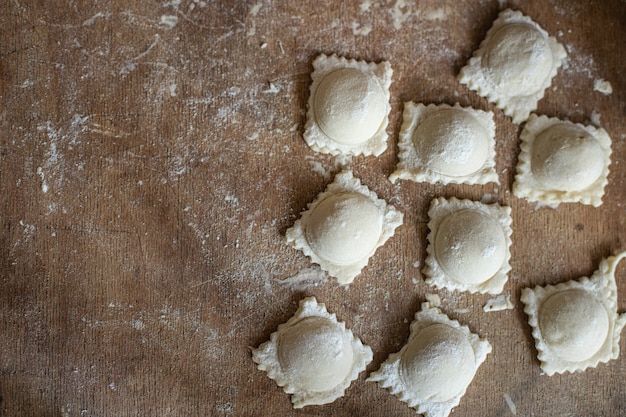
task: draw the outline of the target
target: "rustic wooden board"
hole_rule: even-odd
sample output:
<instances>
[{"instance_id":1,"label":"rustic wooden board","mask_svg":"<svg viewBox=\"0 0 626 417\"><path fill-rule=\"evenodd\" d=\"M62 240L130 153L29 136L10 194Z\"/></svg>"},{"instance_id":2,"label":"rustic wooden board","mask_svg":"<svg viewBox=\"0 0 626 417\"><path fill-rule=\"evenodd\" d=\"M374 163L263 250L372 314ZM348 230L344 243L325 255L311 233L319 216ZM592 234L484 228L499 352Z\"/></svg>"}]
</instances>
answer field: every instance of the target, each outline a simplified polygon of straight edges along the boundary
<instances>
[{"instance_id":1,"label":"rustic wooden board","mask_svg":"<svg viewBox=\"0 0 626 417\"><path fill-rule=\"evenodd\" d=\"M412 416L415 412L361 375L343 398L329 405L292 411L288 396L254 366L249 352L292 315L303 296L315 295L375 351L371 371L406 342L409 322L428 292L440 294L444 311L490 341L494 348L452 416L513 416L504 396L508 396L520 416L626 416L626 356L581 373L549 377L541 374L519 295L524 286L559 282L593 273L601 259L625 248L626 158L626 66L626 3L622 1L508 1L509 5L531 16L564 44L570 56L537 108L540 113L603 126L613 138L613 161L604 203L599 209L574 204L539 210L510 194L517 158L519 128L496 109L499 186L437 186L401 181L394 186L386 180L396 164L396 146L403 102L456 103L489 110L495 107L457 82L455 77L507 1L369 1L317 2L200 0L126 1L1 0L0 5L0 267L0 416ZM489 296L433 290L425 285L420 270L425 258L427 207L434 196L454 196L511 205L513 212L512 271L504 292L511 294L516 309L485 314L481 309ZM317 277L306 257L284 245L284 231L343 166L405 214L405 223L349 288L339 288L334 281L286 280L301 271ZM345 162L312 152L301 139L313 57L322 52L369 60L389 60L394 70L389 148L380 158L357 157ZM626 309L626 265L618 269L619 309ZM592 90L595 79L606 79L614 86L611 96Z\"/></svg>"}]
</instances>

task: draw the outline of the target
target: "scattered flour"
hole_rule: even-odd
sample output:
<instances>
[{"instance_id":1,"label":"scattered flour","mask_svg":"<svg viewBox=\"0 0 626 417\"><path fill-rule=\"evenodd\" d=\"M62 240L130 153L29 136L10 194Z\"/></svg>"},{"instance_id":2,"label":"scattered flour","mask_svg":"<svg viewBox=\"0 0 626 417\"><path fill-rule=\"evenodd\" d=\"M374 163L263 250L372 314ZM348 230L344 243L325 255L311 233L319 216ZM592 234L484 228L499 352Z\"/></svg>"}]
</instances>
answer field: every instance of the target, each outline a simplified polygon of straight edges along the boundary
<instances>
[{"instance_id":1,"label":"scattered flour","mask_svg":"<svg viewBox=\"0 0 626 417\"><path fill-rule=\"evenodd\" d=\"M390 11L394 28L397 30L401 29L402 25L408 20L412 13L411 8L407 6L407 2L404 0L397 0L396 2Z\"/></svg>"},{"instance_id":2,"label":"scattered flour","mask_svg":"<svg viewBox=\"0 0 626 417\"><path fill-rule=\"evenodd\" d=\"M313 156L306 156L305 158L311 166L313 171L323 176L326 181L330 180L332 176L332 172L336 171L345 166L345 164L339 157L334 159L333 166L327 169L322 162L318 160Z\"/></svg>"},{"instance_id":3,"label":"scattered flour","mask_svg":"<svg viewBox=\"0 0 626 417\"><path fill-rule=\"evenodd\" d=\"M170 29L174 28L177 25L178 21L178 17L175 15L162 15L160 18L160 24L165 26Z\"/></svg>"},{"instance_id":4,"label":"scattered flour","mask_svg":"<svg viewBox=\"0 0 626 417\"><path fill-rule=\"evenodd\" d=\"M90 26L94 24L96 20L100 19L101 18L109 18L111 15L111 13L107 13L99 12L93 16L82 23L82 26Z\"/></svg>"},{"instance_id":5,"label":"scattered flour","mask_svg":"<svg viewBox=\"0 0 626 417\"><path fill-rule=\"evenodd\" d=\"M49 185L47 184L46 179L45 173L44 173L42 168L41 167L37 167L37 173L40 177L41 181L41 189L43 193L47 193L49 189Z\"/></svg>"},{"instance_id":6,"label":"scattered flour","mask_svg":"<svg viewBox=\"0 0 626 417\"><path fill-rule=\"evenodd\" d=\"M249 12L249 16L253 18L257 16L259 12L263 5L261 2L255 4L250 8ZM247 30L246 35L249 37L254 36L256 33L256 21L252 20L250 25Z\"/></svg>"},{"instance_id":7,"label":"scattered flour","mask_svg":"<svg viewBox=\"0 0 626 417\"><path fill-rule=\"evenodd\" d=\"M154 35L154 40L145 50L134 57L126 60L124 64L121 68L119 72L120 75L127 75L135 70L137 67L136 63L142 59L150 54L152 50L156 47L160 40L160 36L157 34Z\"/></svg>"},{"instance_id":8,"label":"scattered flour","mask_svg":"<svg viewBox=\"0 0 626 417\"><path fill-rule=\"evenodd\" d=\"M208 233L204 233L197 224L193 223L194 222L189 222L188 225L194 232L196 236L200 241L203 247L206 243L206 239L210 236Z\"/></svg>"},{"instance_id":9,"label":"scattered flour","mask_svg":"<svg viewBox=\"0 0 626 417\"><path fill-rule=\"evenodd\" d=\"M444 8L437 8L437 9L429 11L428 10L425 14L424 12L424 17L428 20L444 20L448 17Z\"/></svg>"},{"instance_id":10,"label":"scattered flour","mask_svg":"<svg viewBox=\"0 0 626 417\"><path fill-rule=\"evenodd\" d=\"M236 206L239 204L239 200L236 196L232 195L226 195L224 199L225 199L225 201L229 202L235 206Z\"/></svg>"},{"instance_id":11,"label":"scattered flour","mask_svg":"<svg viewBox=\"0 0 626 417\"><path fill-rule=\"evenodd\" d=\"M249 14L252 16L257 16L259 12L263 5L263 3L262 2L258 2L251 7L250 10Z\"/></svg>"},{"instance_id":12,"label":"scattered flour","mask_svg":"<svg viewBox=\"0 0 626 417\"><path fill-rule=\"evenodd\" d=\"M352 28L353 34L356 36L366 36L372 31L372 27L371 24L361 25L358 22L354 21L351 26Z\"/></svg>"},{"instance_id":13,"label":"scattered flour","mask_svg":"<svg viewBox=\"0 0 626 417\"><path fill-rule=\"evenodd\" d=\"M19 225L23 227L24 229L24 234L27 235L31 235L36 229L35 225L26 223L22 220L19 220Z\"/></svg>"},{"instance_id":14,"label":"scattered flour","mask_svg":"<svg viewBox=\"0 0 626 417\"><path fill-rule=\"evenodd\" d=\"M325 180L329 181L331 174L330 176L330 171L326 170L321 162L314 159L313 157L307 156L306 158L308 162L311 166L313 171L323 176Z\"/></svg>"},{"instance_id":15,"label":"scattered flour","mask_svg":"<svg viewBox=\"0 0 626 417\"><path fill-rule=\"evenodd\" d=\"M311 287L315 287L325 283L328 279L328 274L317 266L313 267L301 269L296 275L283 279L277 279L281 286L288 287L293 290L303 290Z\"/></svg>"},{"instance_id":16,"label":"scattered flour","mask_svg":"<svg viewBox=\"0 0 626 417\"><path fill-rule=\"evenodd\" d=\"M280 90L274 83L270 82L268 84L268 89L262 91L262 93L267 94L276 94L281 91Z\"/></svg>"},{"instance_id":17,"label":"scattered flour","mask_svg":"<svg viewBox=\"0 0 626 417\"><path fill-rule=\"evenodd\" d=\"M233 412L234 408L234 406L231 402L227 402L227 403L215 405L214 410L215 411L221 413L225 415L229 415Z\"/></svg>"},{"instance_id":18,"label":"scattered flour","mask_svg":"<svg viewBox=\"0 0 626 417\"><path fill-rule=\"evenodd\" d=\"M227 94L232 97L236 96L237 95L241 92L241 89L239 87L235 86L232 86L227 89Z\"/></svg>"},{"instance_id":19,"label":"scattered flour","mask_svg":"<svg viewBox=\"0 0 626 417\"><path fill-rule=\"evenodd\" d=\"M613 91L612 86L610 82L603 79L596 79L595 81L594 79L593 90L597 91L605 95L611 95Z\"/></svg>"},{"instance_id":20,"label":"scattered flour","mask_svg":"<svg viewBox=\"0 0 626 417\"><path fill-rule=\"evenodd\" d=\"M513 415L516 415L516 407L514 403L509 395L505 393L503 393L503 397L504 397L506 403L510 410Z\"/></svg>"}]
</instances>

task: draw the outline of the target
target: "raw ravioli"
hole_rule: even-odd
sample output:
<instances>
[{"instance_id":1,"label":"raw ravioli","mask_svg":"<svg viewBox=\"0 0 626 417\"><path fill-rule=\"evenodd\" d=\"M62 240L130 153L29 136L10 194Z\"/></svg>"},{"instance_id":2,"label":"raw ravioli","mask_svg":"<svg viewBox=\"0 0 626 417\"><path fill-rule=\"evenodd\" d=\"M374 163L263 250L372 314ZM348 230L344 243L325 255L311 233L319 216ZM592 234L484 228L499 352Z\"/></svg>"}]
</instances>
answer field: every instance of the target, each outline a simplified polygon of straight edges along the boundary
<instances>
[{"instance_id":1,"label":"raw ravioli","mask_svg":"<svg viewBox=\"0 0 626 417\"><path fill-rule=\"evenodd\" d=\"M386 130L388 123L388 115L391 109L389 88L391 84L392 69L389 63L384 61L378 64L348 59L334 55L328 56L322 54L314 60L312 78L304 136L305 141L314 151L335 155L380 155L386 150L388 137Z\"/></svg>"},{"instance_id":2,"label":"raw ravioli","mask_svg":"<svg viewBox=\"0 0 626 417\"><path fill-rule=\"evenodd\" d=\"M372 349L366 346L341 322L337 321L335 314L328 313L324 304L318 303L314 297L308 297L300 301L299 309L286 323L279 325L277 331L271 334L270 339L252 351L252 357L260 370L266 371L269 376L290 395L294 408L301 408L308 405L319 405L332 402L343 395L351 383L373 358Z\"/></svg>"},{"instance_id":3,"label":"raw ravioli","mask_svg":"<svg viewBox=\"0 0 626 417\"><path fill-rule=\"evenodd\" d=\"M330 275L336 278L340 284L350 284L366 265L378 247L382 246L394 233L396 228L402 224L403 215L354 178L350 171L341 171L335 178L334 182L309 205L308 209L301 213L301 217L286 233L287 243L297 249L301 250Z\"/></svg>"},{"instance_id":4,"label":"raw ravioli","mask_svg":"<svg viewBox=\"0 0 626 417\"><path fill-rule=\"evenodd\" d=\"M415 315L415 319L410 326L410 335L406 345L399 352L391 354L378 371L372 373L367 380L377 382L381 387L389 389L391 393L426 417L447 417L453 407L457 406L476 373L480 365L491 351L491 346L488 341L481 339L465 326L461 326L457 321L450 319L437 308L427 302L422 304L422 310Z\"/></svg>"},{"instance_id":5,"label":"raw ravioli","mask_svg":"<svg viewBox=\"0 0 626 417\"><path fill-rule=\"evenodd\" d=\"M461 107L458 103L453 106L445 105L427 105L408 102L404 106L403 123L400 133L398 163L396 170L389 178L393 183L398 179L408 179L418 182L441 183L445 184L453 183L482 184L499 181L495 169L495 124L492 113L474 109Z\"/></svg>"},{"instance_id":6,"label":"raw ravioli","mask_svg":"<svg viewBox=\"0 0 626 417\"><path fill-rule=\"evenodd\" d=\"M508 9L501 12L478 49L473 56L461 70L458 77L460 82L497 105L506 115L511 116L514 123L522 123L537 106L537 102L543 97L546 89L551 83L566 55L565 48L536 23L519 12Z\"/></svg>"}]
</instances>

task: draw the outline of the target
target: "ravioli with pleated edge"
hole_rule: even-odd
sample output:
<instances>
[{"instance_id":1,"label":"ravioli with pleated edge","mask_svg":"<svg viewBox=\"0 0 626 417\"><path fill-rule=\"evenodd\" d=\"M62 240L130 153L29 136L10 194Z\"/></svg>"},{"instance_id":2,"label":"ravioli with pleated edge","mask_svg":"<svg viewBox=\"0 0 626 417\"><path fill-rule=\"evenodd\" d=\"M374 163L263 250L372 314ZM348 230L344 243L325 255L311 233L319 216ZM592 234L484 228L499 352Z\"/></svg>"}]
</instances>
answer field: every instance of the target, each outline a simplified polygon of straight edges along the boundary
<instances>
[{"instance_id":1,"label":"ravioli with pleated edge","mask_svg":"<svg viewBox=\"0 0 626 417\"><path fill-rule=\"evenodd\" d=\"M404 106L403 119L398 146L399 150L396 170L389 178L392 183L401 178L418 182L441 183L446 184L451 183L484 184L491 182L499 183L495 168L495 123L493 119L493 113L461 106L457 103L453 106L445 104L437 105L431 104L427 106L421 103L406 102Z\"/></svg>"},{"instance_id":2,"label":"ravioli with pleated edge","mask_svg":"<svg viewBox=\"0 0 626 417\"><path fill-rule=\"evenodd\" d=\"M307 118L304 134L304 140L314 151L334 155L371 155L378 156L386 150L388 135L386 131L388 124L388 116L391 109L389 88L392 80L392 70L389 62L372 63L361 60L348 59L334 55L329 56L321 54L313 62L312 82L308 101Z\"/></svg>"},{"instance_id":3,"label":"ravioli with pleated edge","mask_svg":"<svg viewBox=\"0 0 626 417\"><path fill-rule=\"evenodd\" d=\"M298 310L287 322L279 325L277 330L271 334L269 341L263 343L256 349L252 349L252 358L258 365L258 369L267 372L268 377L274 380L287 394L291 394L291 400L294 408L301 408L308 405L320 405L330 403L343 396L345 391L372 360L373 353L370 347L365 345L346 327L344 322L339 322L334 314L329 313L323 303L318 303L315 297L308 297L300 301Z\"/></svg>"},{"instance_id":4,"label":"ravioli with pleated edge","mask_svg":"<svg viewBox=\"0 0 626 417\"><path fill-rule=\"evenodd\" d=\"M427 257L423 271L427 284L451 290L496 294L501 293L508 278L508 273L511 269L510 263L511 229L511 207L494 204L486 204L469 200L460 200L454 197L447 199L440 197L432 200L429 212Z\"/></svg>"},{"instance_id":5,"label":"ravioli with pleated edge","mask_svg":"<svg viewBox=\"0 0 626 417\"><path fill-rule=\"evenodd\" d=\"M388 204L365 186L348 171L343 171L337 174L333 182L308 205L308 209L302 212L300 217L291 228L286 231L286 240L288 244L301 251L342 285L350 284L368 263L370 256L395 233L395 229L402 224L403 214Z\"/></svg>"},{"instance_id":6,"label":"ravioli with pleated edge","mask_svg":"<svg viewBox=\"0 0 626 417\"><path fill-rule=\"evenodd\" d=\"M511 116L514 123L522 123L537 106L537 102L543 97L567 54L561 44L530 18L517 11L506 9L500 13L480 45L458 76L460 82L497 105L506 115Z\"/></svg>"},{"instance_id":7,"label":"ravioli with pleated edge","mask_svg":"<svg viewBox=\"0 0 626 417\"><path fill-rule=\"evenodd\" d=\"M531 114L520 135L521 142L516 175L512 190L514 195L529 201L554 208L561 203L575 202L596 207L601 205L605 187L608 182L608 178L611 153L611 139L604 129L540 115Z\"/></svg>"},{"instance_id":8,"label":"ravioli with pleated edge","mask_svg":"<svg viewBox=\"0 0 626 417\"><path fill-rule=\"evenodd\" d=\"M415 315L415 320L411 323L409 339L399 352L392 353L376 372L371 373L367 381L374 381L426 417L446 417L461 400L478 369L492 349L489 342L470 332L467 326L461 326L458 321L453 320L426 301Z\"/></svg>"},{"instance_id":9,"label":"ravioli with pleated edge","mask_svg":"<svg viewBox=\"0 0 626 417\"><path fill-rule=\"evenodd\" d=\"M626 324L626 314L617 314L617 288L615 278L615 271L620 260L626 258L626 251L601 261L599 269L589 278L584 277L555 285L539 286L523 289L520 300L525 304L525 309L536 347L541 369L550 376L556 373L583 371L588 368L597 366L599 362L606 362L619 356L619 343L621 332Z\"/></svg>"}]
</instances>

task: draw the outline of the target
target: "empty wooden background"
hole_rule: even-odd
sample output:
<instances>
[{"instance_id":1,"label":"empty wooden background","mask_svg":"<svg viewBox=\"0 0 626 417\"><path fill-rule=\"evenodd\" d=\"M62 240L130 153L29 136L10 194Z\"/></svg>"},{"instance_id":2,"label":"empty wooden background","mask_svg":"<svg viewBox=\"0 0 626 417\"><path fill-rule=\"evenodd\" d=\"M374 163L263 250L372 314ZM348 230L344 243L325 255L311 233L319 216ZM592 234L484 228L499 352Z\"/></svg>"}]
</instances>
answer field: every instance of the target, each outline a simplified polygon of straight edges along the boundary
<instances>
[{"instance_id":1,"label":"empty wooden background","mask_svg":"<svg viewBox=\"0 0 626 417\"><path fill-rule=\"evenodd\" d=\"M593 273L601 259L626 248L626 126L626 3L622 1L457 1L364 0L325 2L198 0L101 0L0 0L0 416L411 416L416 413L361 374L342 398L332 404L293 411L288 396L253 363L249 352L294 313L302 297L313 294L375 351L368 373L406 342L409 323L427 293L439 293L444 311L490 341L494 348L452 416L512 416L596 416L626 416L626 355L583 373L542 376L518 294L524 286L560 282ZM536 111L605 128L613 139L613 160L603 205L598 208L572 204L541 210L511 195L520 129L491 104L457 82L455 76L479 44L501 7L517 8L537 21L566 47L569 56ZM505 290L516 304L513 310L485 313L481 309L490 296L434 290L425 285L420 270L425 258L428 204L434 196L454 196L511 205L513 220L512 272ZM343 160L311 152L301 137L313 59L321 52L374 61L389 60L394 70L388 148L384 155ZM347 289L322 276L302 254L284 245L284 231L343 166L351 169L363 182L405 214L405 223ZM394 170L403 101L455 104L496 111L498 185L473 186L388 183L387 176ZM626 309L626 265L618 268L619 309ZM593 90L594 80L607 79L614 89L609 96Z\"/></svg>"}]
</instances>

